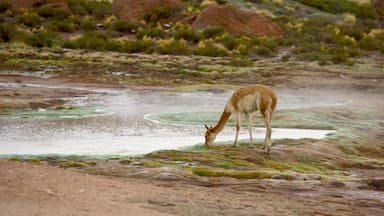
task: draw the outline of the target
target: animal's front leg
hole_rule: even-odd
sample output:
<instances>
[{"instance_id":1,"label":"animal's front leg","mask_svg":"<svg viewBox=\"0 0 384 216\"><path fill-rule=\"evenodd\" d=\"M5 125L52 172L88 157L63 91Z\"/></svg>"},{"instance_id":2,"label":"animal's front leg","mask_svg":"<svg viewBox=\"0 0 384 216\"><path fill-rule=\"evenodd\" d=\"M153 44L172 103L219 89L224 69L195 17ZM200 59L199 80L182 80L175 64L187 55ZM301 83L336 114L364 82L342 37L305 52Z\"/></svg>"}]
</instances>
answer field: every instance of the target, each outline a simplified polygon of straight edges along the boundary
<instances>
[{"instance_id":1,"label":"animal's front leg","mask_svg":"<svg viewBox=\"0 0 384 216\"><path fill-rule=\"evenodd\" d=\"M236 133L234 142L233 146L236 146L238 141L238 137L241 124L241 113L237 112L239 113L236 113Z\"/></svg>"}]
</instances>

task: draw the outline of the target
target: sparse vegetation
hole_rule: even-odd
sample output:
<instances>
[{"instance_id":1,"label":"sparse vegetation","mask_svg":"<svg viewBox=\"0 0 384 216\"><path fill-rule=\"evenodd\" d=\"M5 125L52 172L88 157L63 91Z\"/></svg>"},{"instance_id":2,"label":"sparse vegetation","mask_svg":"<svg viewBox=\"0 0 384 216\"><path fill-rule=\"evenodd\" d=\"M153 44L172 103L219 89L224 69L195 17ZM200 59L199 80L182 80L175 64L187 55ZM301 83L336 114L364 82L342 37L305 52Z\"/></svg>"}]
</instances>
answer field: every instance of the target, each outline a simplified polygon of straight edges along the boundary
<instances>
[{"instance_id":1,"label":"sparse vegetation","mask_svg":"<svg viewBox=\"0 0 384 216\"><path fill-rule=\"evenodd\" d=\"M319 65L336 64L343 64L352 65L357 57L364 56L367 52L376 51L384 53L383 43L384 39L383 32L371 34L379 25L374 19L374 14L370 5L345 0L331 1L299 0L301 4L310 6L326 13L337 14L339 18L315 14L307 17L286 16L282 11L287 9L284 3L267 3L263 1L247 1L243 4L266 4L281 12L275 19L284 30L284 37L272 39L261 37L251 38L227 34L224 29L219 27L211 27L201 31L194 31L188 23L169 24L165 25L163 21L180 12L164 7L159 7L152 13L143 15L142 23L123 20L113 16L111 2L107 1L84 0L78 1L66 0L69 6L69 10L54 8L45 5L27 10L13 18L4 13L0 18L2 22L0 28L1 42L23 41L27 44L38 47L50 47L54 46L75 49L107 50L132 53L137 52L183 55L193 54L213 57L232 56L232 65L244 66L251 63L245 60L239 62L240 56L248 60L250 56L272 57L277 56L282 48L290 51L280 59L286 61L293 59L308 61L317 61ZM186 13L198 12L202 7L203 1L185 1L189 8ZM65 39L63 33L74 33L81 34L77 39ZM10 4L1 3L0 10L7 12L10 8ZM232 4L232 1L217 1L221 4ZM123 40L117 39L120 37L127 38ZM98 22L105 24L99 26Z\"/></svg>"}]
</instances>

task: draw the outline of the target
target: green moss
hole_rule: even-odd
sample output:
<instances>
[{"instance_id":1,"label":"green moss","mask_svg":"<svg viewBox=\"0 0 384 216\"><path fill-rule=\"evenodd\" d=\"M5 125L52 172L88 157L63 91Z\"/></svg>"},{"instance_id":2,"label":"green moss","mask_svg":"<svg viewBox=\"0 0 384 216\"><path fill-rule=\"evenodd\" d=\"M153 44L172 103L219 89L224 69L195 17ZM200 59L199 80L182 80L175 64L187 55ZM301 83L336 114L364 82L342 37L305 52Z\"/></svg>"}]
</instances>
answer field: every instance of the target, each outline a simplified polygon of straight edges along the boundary
<instances>
[{"instance_id":1,"label":"green moss","mask_svg":"<svg viewBox=\"0 0 384 216\"><path fill-rule=\"evenodd\" d=\"M258 170L242 171L234 170L225 170L206 167L198 167L198 168L191 169L193 173L200 176L211 177L230 177L240 179L254 179L271 178L274 174L274 173L266 171Z\"/></svg>"},{"instance_id":2,"label":"green moss","mask_svg":"<svg viewBox=\"0 0 384 216\"><path fill-rule=\"evenodd\" d=\"M16 65L47 65L58 66L62 66L71 64L71 61L67 60L53 60L39 59L35 59L17 58L9 58L4 62L5 64Z\"/></svg>"},{"instance_id":3,"label":"green moss","mask_svg":"<svg viewBox=\"0 0 384 216\"><path fill-rule=\"evenodd\" d=\"M372 158L362 156L350 155L349 154L349 159L351 159L353 161L361 164L370 166L378 168L384 168L384 159Z\"/></svg>"},{"instance_id":4,"label":"green moss","mask_svg":"<svg viewBox=\"0 0 384 216\"><path fill-rule=\"evenodd\" d=\"M141 165L145 167L152 168L156 168L165 166L166 165L162 163L157 161L144 161Z\"/></svg>"},{"instance_id":5,"label":"green moss","mask_svg":"<svg viewBox=\"0 0 384 216\"><path fill-rule=\"evenodd\" d=\"M330 175L339 175L344 176L349 175L349 173L341 170L334 170L327 168L322 164L319 162L284 162L269 160L264 160L263 163L267 167L282 171L286 171L288 170L300 173L312 173Z\"/></svg>"},{"instance_id":6,"label":"green moss","mask_svg":"<svg viewBox=\"0 0 384 216\"><path fill-rule=\"evenodd\" d=\"M71 167L89 167L89 165L87 163L78 161L67 161L63 162L59 165L62 167L68 168Z\"/></svg>"}]
</instances>

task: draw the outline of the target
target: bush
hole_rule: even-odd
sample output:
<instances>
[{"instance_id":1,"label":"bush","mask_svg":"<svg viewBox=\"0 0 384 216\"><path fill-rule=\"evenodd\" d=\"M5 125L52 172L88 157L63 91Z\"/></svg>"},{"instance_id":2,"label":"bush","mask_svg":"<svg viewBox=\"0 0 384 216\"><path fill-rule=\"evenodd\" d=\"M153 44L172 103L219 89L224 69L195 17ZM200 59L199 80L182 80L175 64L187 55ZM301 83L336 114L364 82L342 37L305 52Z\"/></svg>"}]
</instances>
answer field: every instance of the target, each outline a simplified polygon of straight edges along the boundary
<instances>
[{"instance_id":1,"label":"bush","mask_svg":"<svg viewBox=\"0 0 384 216\"><path fill-rule=\"evenodd\" d=\"M0 13L3 13L7 11L8 10L12 9L12 5L8 2L2 2L4 1L0 2Z\"/></svg>"},{"instance_id":2,"label":"bush","mask_svg":"<svg viewBox=\"0 0 384 216\"><path fill-rule=\"evenodd\" d=\"M18 23L23 24L30 27L37 27L41 25L42 21L41 17L38 14L34 13L24 13L24 14L17 16L17 19Z\"/></svg>"},{"instance_id":3,"label":"bush","mask_svg":"<svg viewBox=\"0 0 384 216\"><path fill-rule=\"evenodd\" d=\"M81 21L80 27L82 27L80 28L86 31L91 31L95 30L97 26L96 22L92 20L92 19L88 17L84 17Z\"/></svg>"},{"instance_id":4,"label":"bush","mask_svg":"<svg viewBox=\"0 0 384 216\"><path fill-rule=\"evenodd\" d=\"M152 53L154 50L154 45L155 45L152 41L146 40L134 40L132 41L128 41L123 44L122 49L123 52L134 53L141 52Z\"/></svg>"},{"instance_id":5,"label":"bush","mask_svg":"<svg viewBox=\"0 0 384 216\"><path fill-rule=\"evenodd\" d=\"M46 18L51 18L62 21L69 18L71 16L71 12L67 10L58 8L55 8L51 6L45 6L47 5L36 8L35 8L32 10L40 16Z\"/></svg>"},{"instance_id":6,"label":"bush","mask_svg":"<svg viewBox=\"0 0 384 216\"><path fill-rule=\"evenodd\" d=\"M274 53L278 51L278 44L273 40L269 40L265 38L261 37L257 37L259 38L252 38L250 42L249 41L249 46L253 47L256 46L255 50L256 54L264 56L270 56Z\"/></svg>"},{"instance_id":7,"label":"bush","mask_svg":"<svg viewBox=\"0 0 384 216\"><path fill-rule=\"evenodd\" d=\"M188 44L183 40L179 40L170 39L166 40L159 40L157 46L155 50L157 53L164 54L184 55L190 54L191 53L189 49Z\"/></svg>"},{"instance_id":8,"label":"bush","mask_svg":"<svg viewBox=\"0 0 384 216\"><path fill-rule=\"evenodd\" d=\"M84 49L98 50L100 51L105 50L106 40L107 40L107 36L103 34L95 32L86 32L83 36L77 39L76 41L78 44L79 48Z\"/></svg>"},{"instance_id":9,"label":"bush","mask_svg":"<svg viewBox=\"0 0 384 216\"><path fill-rule=\"evenodd\" d=\"M384 33L380 35L371 36L367 36L362 39L359 44L359 46L361 49L368 50L372 51L375 50L383 52L384 50Z\"/></svg>"},{"instance_id":10,"label":"bush","mask_svg":"<svg viewBox=\"0 0 384 216\"><path fill-rule=\"evenodd\" d=\"M224 37L220 39L220 41L228 50L232 50L236 49L240 44L242 42L238 39L230 35L225 35Z\"/></svg>"},{"instance_id":11,"label":"bush","mask_svg":"<svg viewBox=\"0 0 384 216\"><path fill-rule=\"evenodd\" d=\"M154 10L148 13L144 14L143 18L145 22L152 25L156 25L158 21L165 20L173 16L177 11L177 9L169 8L170 7L159 6Z\"/></svg>"},{"instance_id":12,"label":"bush","mask_svg":"<svg viewBox=\"0 0 384 216\"><path fill-rule=\"evenodd\" d=\"M145 37L145 36L153 38L158 37L162 34L162 30L160 28L156 27L157 28L143 29L139 29L136 33L136 37L137 39L141 39Z\"/></svg>"},{"instance_id":13,"label":"bush","mask_svg":"<svg viewBox=\"0 0 384 216\"><path fill-rule=\"evenodd\" d=\"M66 0L72 13L84 16L85 15L92 15L96 18L98 19L102 19L112 15L112 5L110 1L102 0L104 1L90 0Z\"/></svg>"},{"instance_id":14,"label":"bush","mask_svg":"<svg viewBox=\"0 0 384 216\"><path fill-rule=\"evenodd\" d=\"M212 38L213 39L220 36L224 34L224 32L225 32L223 28L219 27L216 27L212 28L208 28L202 31L202 34L204 39L208 39Z\"/></svg>"},{"instance_id":15,"label":"bush","mask_svg":"<svg viewBox=\"0 0 384 216\"><path fill-rule=\"evenodd\" d=\"M347 63L349 60L347 51L344 48L340 47L336 47L338 48L333 48L330 50L331 58L332 62L335 64L343 63Z\"/></svg>"},{"instance_id":16,"label":"bush","mask_svg":"<svg viewBox=\"0 0 384 216\"><path fill-rule=\"evenodd\" d=\"M26 39L26 43L34 47L52 47L59 46L61 41L61 40L57 34L49 31L41 31L37 32L28 38Z\"/></svg>"},{"instance_id":17,"label":"bush","mask_svg":"<svg viewBox=\"0 0 384 216\"><path fill-rule=\"evenodd\" d=\"M105 43L105 49L109 51L121 51L122 49L122 45L119 41L113 40L107 40Z\"/></svg>"},{"instance_id":18,"label":"bush","mask_svg":"<svg viewBox=\"0 0 384 216\"><path fill-rule=\"evenodd\" d=\"M229 54L227 50L223 48L221 48L217 46L211 42L207 42L209 43L200 43L198 47L194 50L194 54L198 55L214 57L219 57L228 56Z\"/></svg>"},{"instance_id":19,"label":"bush","mask_svg":"<svg viewBox=\"0 0 384 216\"><path fill-rule=\"evenodd\" d=\"M0 23L0 42L7 42L11 41L13 37L17 34L17 31L14 25L10 23Z\"/></svg>"},{"instance_id":20,"label":"bush","mask_svg":"<svg viewBox=\"0 0 384 216\"><path fill-rule=\"evenodd\" d=\"M180 29L173 34L173 37L177 40L183 39L189 42L194 43L198 43L202 38L202 34L200 32L196 32L189 28L184 28Z\"/></svg>"},{"instance_id":21,"label":"bush","mask_svg":"<svg viewBox=\"0 0 384 216\"><path fill-rule=\"evenodd\" d=\"M71 22L63 21L53 20L53 22L52 20L48 26L48 29L52 31L56 31L63 32L71 33L75 31L76 30L75 25Z\"/></svg>"},{"instance_id":22,"label":"bush","mask_svg":"<svg viewBox=\"0 0 384 216\"><path fill-rule=\"evenodd\" d=\"M112 27L114 30L125 33L133 33L136 29L137 31L137 26L135 24L127 22L128 21L122 20L118 20L114 22L113 21Z\"/></svg>"},{"instance_id":23,"label":"bush","mask_svg":"<svg viewBox=\"0 0 384 216\"><path fill-rule=\"evenodd\" d=\"M229 65L237 67L248 67L253 65L253 61L249 60L249 58L244 58L232 57L230 60Z\"/></svg>"},{"instance_id":24,"label":"bush","mask_svg":"<svg viewBox=\"0 0 384 216\"><path fill-rule=\"evenodd\" d=\"M65 48L74 49L78 49L79 47L78 43L75 41L70 40L66 40L62 42L62 47Z\"/></svg>"},{"instance_id":25,"label":"bush","mask_svg":"<svg viewBox=\"0 0 384 216\"><path fill-rule=\"evenodd\" d=\"M339 14L344 13L350 13L362 18L374 18L375 14L373 8L370 4L360 4L354 1L346 0L340 0L336 1L332 0L300 0L300 3L313 7L317 8L320 10L331 13L335 13Z\"/></svg>"}]
</instances>

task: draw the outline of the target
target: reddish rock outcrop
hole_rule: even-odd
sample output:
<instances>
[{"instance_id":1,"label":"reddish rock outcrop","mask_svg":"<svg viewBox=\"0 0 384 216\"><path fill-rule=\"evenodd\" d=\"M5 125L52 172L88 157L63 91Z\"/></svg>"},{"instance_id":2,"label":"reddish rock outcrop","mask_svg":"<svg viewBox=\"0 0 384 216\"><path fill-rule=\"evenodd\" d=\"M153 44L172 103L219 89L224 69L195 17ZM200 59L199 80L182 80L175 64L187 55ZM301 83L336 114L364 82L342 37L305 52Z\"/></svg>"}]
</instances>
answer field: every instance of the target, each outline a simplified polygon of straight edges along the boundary
<instances>
[{"instance_id":1,"label":"reddish rock outcrop","mask_svg":"<svg viewBox=\"0 0 384 216\"><path fill-rule=\"evenodd\" d=\"M208 6L200 13L192 24L192 28L195 30L200 30L205 29L211 27L221 27L228 32L237 35L257 36L278 37L282 35L282 31L280 27L275 23L271 21L260 15L253 12L241 9L234 8L229 6L212 4Z\"/></svg>"},{"instance_id":2,"label":"reddish rock outcrop","mask_svg":"<svg viewBox=\"0 0 384 216\"><path fill-rule=\"evenodd\" d=\"M172 11L174 16L177 16L181 14L180 12L186 9L185 4L180 0L114 0L112 6L114 14L118 16L122 19L129 21L135 21L140 20L147 14L153 13L157 10L161 8L168 11Z\"/></svg>"},{"instance_id":3,"label":"reddish rock outcrop","mask_svg":"<svg viewBox=\"0 0 384 216\"><path fill-rule=\"evenodd\" d=\"M384 0L374 0L373 3L373 5L374 7L378 18L381 23L382 27L384 27Z\"/></svg>"}]
</instances>

